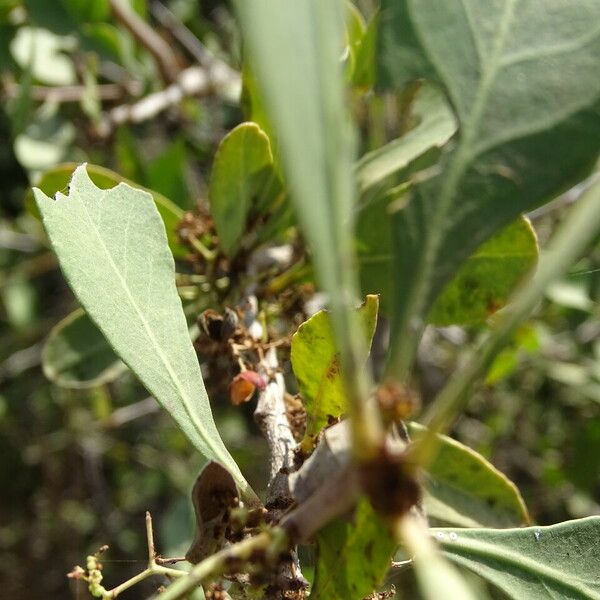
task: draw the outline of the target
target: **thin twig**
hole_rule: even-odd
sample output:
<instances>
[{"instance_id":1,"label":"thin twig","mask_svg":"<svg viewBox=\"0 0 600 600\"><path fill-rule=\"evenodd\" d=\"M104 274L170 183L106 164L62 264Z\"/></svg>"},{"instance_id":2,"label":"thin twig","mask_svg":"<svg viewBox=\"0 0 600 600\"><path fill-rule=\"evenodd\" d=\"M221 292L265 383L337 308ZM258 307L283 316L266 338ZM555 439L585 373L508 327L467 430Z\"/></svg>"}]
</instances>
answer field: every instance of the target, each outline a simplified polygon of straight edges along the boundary
<instances>
[{"instance_id":1,"label":"thin twig","mask_svg":"<svg viewBox=\"0 0 600 600\"><path fill-rule=\"evenodd\" d=\"M193 591L196 587L232 570L233 564L240 569L253 556L260 554L266 558L276 558L290 543L287 535L282 529L272 529L232 545L210 556L193 567L187 575L171 585L156 598L162 600L178 600Z\"/></svg>"},{"instance_id":2,"label":"thin twig","mask_svg":"<svg viewBox=\"0 0 600 600\"><path fill-rule=\"evenodd\" d=\"M270 467L267 500L267 506L271 506L271 517L278 521L283 511L293 502L289 491L288 476L294 465L294 450L297 446L287 415L285 401L285 382L279 368L276 348L269 348L261 359L258 369L265 378L270 379L264 390L260 392L254 417L269 446L269 463ZM302 575L296 548L291 549L291 560L282 562L279 569L278 578L289 586L294 582L303 588L308 584Z\"/></svg>"},{"instance_id":3,"label":"thin twig","mask_svg":"<svg viewBox=\"0 0 600 600\"><path fill-rule=\"evenodd\" d=\"M176 80L180 70L176 57L168 43L159 35L153 30L151 26L142 19L122 0L109 0L111 8L115 16L132 34L141 45L145 47L155 60L162 77L165 83L171 83Z\"/></svg>"},{"instance_id":4,"label":"thin twig","mask_svg":"<svg viewBox=\"0 0 600 600\"><path fill-rule=\"evenodd\" d=\"M212 63L215 59L214 55L199 41L195 34L191 31L161 2L155 0L149 3L150 11L153 17L166 29L170 32L173 36L198 64L206 66Z\"/></svg>"},{"instance_id":5,"label":"thin twig","mask_svg":"<svg viewBox=\"0 0 600 600\"><path fill-rule=\"evenodd\" d=\"M116 410L109 415L102 421L102 425L107 428L118 428L124 424L141 417L161 411L159 404L153 397L148 397L133 404L122 407Z\"/></svg>"},{"instance_id":6,"label":"thin twig","mask_svg":"<svg viewBox=\"0 0 600 600\"><path fill-rule=\"evenodd\" d=\"M63 86L32 86L28 93L33 101L64 103L80 102L85 95L89 93L89 89L85 86L81 85L67 85ZM99 84L96 88L96 93L99 99L105 101L110 101L121 100L127 95L136 95L140 93L141 87L138 82L133 81L126 87L119 84ZM18 97L21 92L20 86L16 84L5 86L4 95L6 99L13 99Z\"/></svg>"},{"instance_id":7,"label":"thin twig","mask_svg":"<svg viewBox=\"0 0 600 600\"><path fill-rule=\"evenodd\" d=\"M149 565L153 564L155 560L156 554L154 542L153 529L151 514L147 510L145 518L146 525L147 543Z\"/></svg>"},{"instance_id":8,"label":"thin twig","mask_svg":"<svg viewBox=\"0 0 600 600\"><path fill-rule=\"evenodd\" d=\"M270 454L269 495L276 495L279 491L274 489L276 480L282 469L289 471L293 466L294 460L294 450L298 444L294 438L286 412L285 397L285 384L283 376L278 370L279 365L275 348L270 348L259 366L259 370L263 376L270 379L265 388L259 395L257 406L254 413L254 418L267 442Z\"/></svg>"},{"instance_id":9,"label":"thin twig","mask_svg":"<svg viewBox=\"0 0 600 600\"><path fill-rule=\"evenodd\" d=\"M150 513L146 511L146 528L148 555L148 563L146 569L122 583L107 591L101 584L102 578L101 567L98 562L98 554L88 557L88 576L83 578L90 583L89 590L92 595L107 600L113 600L118 597L121 593L148 578L152 576L160 575L172 578L181 578L185 576L187 572L173 569L157 564L154 542L152 519ZM73 572L74 574L81 575L85 573L81 567L76 567Z\"/></svg>"}]
</instances>

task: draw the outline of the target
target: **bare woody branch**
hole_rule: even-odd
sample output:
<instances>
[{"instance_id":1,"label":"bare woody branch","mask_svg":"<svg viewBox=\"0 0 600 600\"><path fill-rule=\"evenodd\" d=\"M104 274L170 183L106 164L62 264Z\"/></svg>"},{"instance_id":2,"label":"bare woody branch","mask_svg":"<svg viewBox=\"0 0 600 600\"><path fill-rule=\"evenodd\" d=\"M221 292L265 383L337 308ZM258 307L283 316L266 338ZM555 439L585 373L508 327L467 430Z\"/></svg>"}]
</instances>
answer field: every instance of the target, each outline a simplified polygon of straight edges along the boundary
<instances>
[{"instance_id":1,"label":"bare woody branch","mask_svg":"<svg viewBox=\"0 0 600 600\"><path fill-rule=\"evenodd\" d=\"M294 438L286 412L285 395L285 384L283 376L278 370L279 365L275 348L270 348L260 366L264 376L270 380L266 387L260 394L254 414L254 418L267 442L270 455L270 465L268 502L275 499L282 494L288 495L287 476L294 464L294 450L297 444Z\"/></svg>"},{"instance_id":2,"label":"bare woody branch","mask_svg":"<svg viewBox=\"0 0 600 600\"><path fill-rule=\"evenodd\" d=\"M218 61L208 69L198 66L192 66L182 71L179 75L176 82L162 90L148 95L133 104L120 105L105 113L98 127L97 132L101 137L107 137L112 134L115 128L125 123L140 123L152 119L165 110L179 104L185 97L204 96L222 93L228 90L239 90L241 80L239 74L224 63Z\"/></svg>"}]
</instances>

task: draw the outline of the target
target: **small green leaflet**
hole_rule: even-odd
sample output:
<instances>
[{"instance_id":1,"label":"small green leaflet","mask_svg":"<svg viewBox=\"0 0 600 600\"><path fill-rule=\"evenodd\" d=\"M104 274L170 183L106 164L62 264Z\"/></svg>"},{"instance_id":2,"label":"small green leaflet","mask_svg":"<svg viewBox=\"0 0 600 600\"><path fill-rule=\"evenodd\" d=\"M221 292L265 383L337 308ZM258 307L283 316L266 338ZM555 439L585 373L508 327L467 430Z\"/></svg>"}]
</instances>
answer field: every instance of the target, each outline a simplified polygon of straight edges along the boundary
<instances>
[{"instance_id":1,"label":"small green leaflet","mask_svg":"<svg viewBox=\"0 0 600 600\"><path fill-rule=\"evenodd\" d=\"M478 248L462 264L452 279L443 289L427 316L427 322L439 326L445 326L453 324L471 324L483 321L505 306L511 294L528 274L532 273L537 262L539 252L536 233L528 219L522 216L500 230Z\"/></svg>"},{"instance_id":2,"label":"small green leaflet","mask_svg":"<svg viewBox=\"0 0 600 600\"><path fill-rule=\"evenodd\" d=\"M302 445L307 451L311 448L319 433L331 418L337 418L346 412L347 407L343 379L341 375L339 357L334 337L330 313L321 310L300 326L292 338L291 349L291 361L293 370L298 382L308 417L306 432ZM369 295L362 306L358 309L359 317L368 344L365 348L367 353L362 359L366 362L371 341L374 334L377 320L378 300L377 295Z\"/></svg>"},{"instance_id":3,"label":"small green leaflet","mask_svg":"<svg viewBox=\"0 0 600 600\"><path fill-rule=\"evenodd\" d=\"M425 487L424 505L427 516L435 519L438 524L449 524L461 527L513 527L530 523L528 512L520 493L514 483L498 470L482 456L470 448L446 436L439 436L441 442L436 457L427 468L425 475ZM418 439L426 428L414 422L407 425L412 439Z\"/></svg>"},{"instance_id":4,"label":"small green leaflet","mask_svg":"<svg viewBox=\"0 0 600 600\"><path fill-rule=\"evenodd\" d=\"M55 201L36 188L34 194L46 229L59 260L62 271L80 303L116 352L138 377L148 390L173 417L197 449L205 456L219 462L230 471L244 494L251 496L252 492L218 434L202 379L198 360L191 343L180 299L175 286L174 260L168 248L165 228L150 194L122 183L109 190L101 190L92 183L84 165L77 168L70 183L68 196L58 193Z\"/></svg>"},{"instance_id":5,"label":"small green leaflet","mask_svg":"<svg viewBox=\"0 0 600 600\"><path fill-rule=\"evenodd\" d=\"M209 193L211 211L220 240L220 246L227 255L232 255L238 246L245 227L252 200L259 192L264 191L276 176L273 167L273 159L269 139L256 123L247 122L239 125L226 135L221 142L215 156L210 182Z\"/></svg>"}]
</instances>

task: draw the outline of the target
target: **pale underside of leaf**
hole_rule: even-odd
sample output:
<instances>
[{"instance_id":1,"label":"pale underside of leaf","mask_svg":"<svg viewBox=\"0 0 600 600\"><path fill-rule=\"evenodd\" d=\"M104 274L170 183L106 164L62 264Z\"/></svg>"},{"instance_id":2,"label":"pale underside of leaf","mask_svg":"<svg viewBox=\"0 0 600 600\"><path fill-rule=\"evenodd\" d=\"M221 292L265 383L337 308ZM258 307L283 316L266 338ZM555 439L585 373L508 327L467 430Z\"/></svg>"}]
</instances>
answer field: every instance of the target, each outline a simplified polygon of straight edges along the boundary
<instances>
[{"instance_id":1,"label":"pale underside of leaf","mask_svg":"<svg viewBox=\"0 0 600 600\"><path fill-rule=\"evenodd\" d=\"M343 46L343 3L314 0L286 3L275 0L256 0L251 3L240 0L237 4L251 66L256 76L269 118L277 135L277 143L290 192L304 234L313 252L315 269L320 286L329 294L334 328L339 338L350 338L345 346L360 347L359 333L351 312L357 286L355 271L352 267L352 248L353 160L354 144L352 128L346 109L340 57Z\"/></svg>"},{"instance_id":2,"label":"pale underside of leaf","mask_svg":"<svg viewBox=\"0 0 600 600\"><path fill-rule=\"evenodd\" d=\"M481 529L463 530L433 529L434 536L440 543L447 557L458 564L471 570L497 586L513 600L538 600L542 598L581 600L598 600L600 596L600 555L598 551L600 535L600 517L588 517L551 526L513 529Z\"/></svg>"},{"instance_id":3,"label":"pale underside of leaf","mask_svg":"<svg viewBox=\"0 0 600 600\"><path fill-rule=\"evenodd\" d=\"M175 285L173 257L169 251L164 226L149 194L122 183L109 190L101 190L92 184L83 165L75 171L67 197L59 193L54 201L38 190L34 192L45 226L58 257L63 272L81 304L117 353L139 378L151 394L159 400L194 444L204 455L217 461L230 470L243 491L249 491L248 486L222 442L215 425L201 375L198 360L192 347L185 319Z\"/></svg>"}]
</instances>

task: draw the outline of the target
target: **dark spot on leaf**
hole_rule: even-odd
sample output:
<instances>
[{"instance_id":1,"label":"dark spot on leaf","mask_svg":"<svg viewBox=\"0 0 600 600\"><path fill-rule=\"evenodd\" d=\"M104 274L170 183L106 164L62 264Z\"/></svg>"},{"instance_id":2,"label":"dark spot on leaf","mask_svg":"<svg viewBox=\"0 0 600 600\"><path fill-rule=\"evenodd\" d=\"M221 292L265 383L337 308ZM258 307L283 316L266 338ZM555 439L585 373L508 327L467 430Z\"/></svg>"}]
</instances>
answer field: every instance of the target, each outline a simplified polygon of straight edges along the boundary
<instances>
[{"instance_id":1,"label":"dark spot on leaf","mask_svg":"<svg viewBox=\"0 0 600 600\"><path fill-rule=\"evenodd\" d=\"M498 504L498 502L497 498L493 497L488 497L486 500L486 504L492 509L496 508Z\"/></svg>"},{"instance_id":2,"label":"dark spot on leaf","mask_svg":"<svg viewBox=\"0 0 600 600\"><path fill-rule=\"evenodd\" d=\"M489 299L487 302L486 307L486 311L488 315L494 314L496 312L501 308L502 308L502 303L500 300L496 299Z\"/></svg>"},{"instance_id":3,"label":"dark spot on leaf","mask_svg":"<svg viewBox=\"0 0 600 600\"><path fill-rule=\"evenodd\" d=\"M336 356L330 365L325 375L328 380L333 380L339 376L340 372L339 358Z\"/></svg>"},{"instance_id":4,"label":"dark spot on leaf","mask_svg":"<svg viewBox=\"0 0 600 600\"><path fill-rule=\"evenodd\" d=\"M467 278L464 278L463 285L466 290L473 291L477 289L479 285L477 280L469 277L465 277Z\"/></svg>"},{"instance_id":5,"label":"dark spot on leaf","mask_svg":"<svg viewBox=\"0 0 600 600\"><path fill-rule=\"evenodd\" d=\"M372 561L373 555L373 540L372 541L371 539L365 547L364 551L365 557L369 562Z\"/></svg>"}]
</instances>

